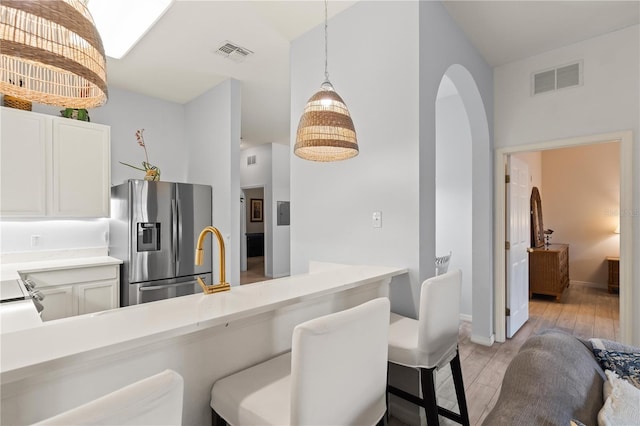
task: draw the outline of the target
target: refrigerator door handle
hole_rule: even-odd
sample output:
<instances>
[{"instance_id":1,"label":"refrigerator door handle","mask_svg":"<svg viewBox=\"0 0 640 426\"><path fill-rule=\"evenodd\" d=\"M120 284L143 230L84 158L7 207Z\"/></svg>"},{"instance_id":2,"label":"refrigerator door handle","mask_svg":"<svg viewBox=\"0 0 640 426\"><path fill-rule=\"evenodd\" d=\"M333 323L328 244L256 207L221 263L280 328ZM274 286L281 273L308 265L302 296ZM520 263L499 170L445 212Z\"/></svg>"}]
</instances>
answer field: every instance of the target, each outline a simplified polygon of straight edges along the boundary
<instances>
[{"instance_id":1,"label":"refrigerator door handle","mask_svg":"<svg viewBox=\"0 0 640 426\"><path fill-rule=\"evenodd\" d=\"M140 292L157 290L170 288L188 285L193 285L197 284L197 281L189 281L185 282L173 284L171 284L152 286L143 286L139 288Z\"/></svg>"},{"instance_id":2,"label":"refrigerator door handle","mask_svg":"<svg viewBox=\"0 0 640 426\"><path fill-rule=\"evenodd\" d=\"M177 198L176 203L176 221L177 225L176 230L176 244L174 245L176 253L176 271L180 270L179 266L181 257L180 250L182 243L182 228L181 207L181 203L180 198Z\"/></svg>"},{"instance_id":3,"label":"refrigerator door handle","mask_svg":"<svg viewBox=\"0 0 640 426\"><path fill-rule=\"evenodd\" d=\"M177 205L175 199L171 199L172 221L172 228L171 232L172 236L172 243L174 255L174 263L176 266L176 271L178 270L177 266L178 258L178 236L177 232L178 222Z\"/></svg>"}]
</instances>

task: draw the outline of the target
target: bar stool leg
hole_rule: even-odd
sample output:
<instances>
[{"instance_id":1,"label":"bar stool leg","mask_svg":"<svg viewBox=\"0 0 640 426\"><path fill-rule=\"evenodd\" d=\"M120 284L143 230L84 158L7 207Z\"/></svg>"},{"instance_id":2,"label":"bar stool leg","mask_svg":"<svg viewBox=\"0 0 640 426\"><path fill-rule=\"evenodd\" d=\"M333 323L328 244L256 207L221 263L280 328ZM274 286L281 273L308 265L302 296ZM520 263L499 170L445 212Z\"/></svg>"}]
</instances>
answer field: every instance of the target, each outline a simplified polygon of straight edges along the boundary
<instances>
[{"instance_id":1,"label":"bar stool leg","mask_svg":"<svg viewBox=\"0 0 640 426\"><path fill-rule=\"evenodd\" d=\"M470 424L467 405L466 400L461 367L459 355L459 351L456 349L456 355L450 363L454 383L461 419L461 424L465 426L469 426Z\"/></svg>"},{"instance_id":2,"label":"bar stool leg","mask_svg":"<svg viewBox=\"0 0 640 426\"><path fill-rule=\"evenodd\" d=\"M423 405L425 412L427 423L428 426L439 426L438 413L438 408L436 400L435 382L434 377L435 368L429 369L420 368L421 378L421 383L423 398Z\"/></svg>"},{"instance_id":3,"label":"bar stool leg","mask_svg":"<svg viewBox=\"0 0 640 426\"><path fill-rule=\"evenodd\" d=\"M227 424L225 420L214 410L212 408L212 426L227 426Z\"/></svg>"},{"instance_id":4,"label":"bar stool leg","mask_svg":"<svg viewBox=\"0 0 640 426\"><path fill-rule=\"evenodd\" d=\"M389 384L389 363L387 363L386 387L385 396L385 401L386 407L385 416L384 416L386 424L388 424L390 419L390 415L389 394L389 390L388 392Z\"/></svg>"}]
</instances>

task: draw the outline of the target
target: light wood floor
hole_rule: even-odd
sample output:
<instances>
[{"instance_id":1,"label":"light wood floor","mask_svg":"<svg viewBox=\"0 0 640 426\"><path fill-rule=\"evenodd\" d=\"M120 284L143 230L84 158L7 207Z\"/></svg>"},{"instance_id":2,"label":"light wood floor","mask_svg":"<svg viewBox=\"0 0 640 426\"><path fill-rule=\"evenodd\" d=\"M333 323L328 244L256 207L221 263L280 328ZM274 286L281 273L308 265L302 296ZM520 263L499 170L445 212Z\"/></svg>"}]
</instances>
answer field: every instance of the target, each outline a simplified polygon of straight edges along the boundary
<instances>
[{"instance_id":1,"label":"light wood floor","mask_svg":"<svg viewBox=\"0 0 640 426\"><path fill-rule=\"evenodd\" d=\"M459 345L467 402L471 425L480 425L497 401L504 373L509 363L529 336L537 333L544 329L560 329L581 338L598 337L613 340L619 340L619 302L617 294L609 294L606 289L594 288L573 284L566 290L560 302L556 302L554 298L534 295L529 304L530 318L514 337L503 343L496 343L489 347L470 342L471 323L462 323L460 328ZM437 397L439 405L458 412L450 369L444 368L436 374ZM440 416L440 423L444 425L457 424ZM392 418L389 425L400 426L403 424Z\"/></svg>"},{"instance_id":2,"label":"light wood floor","mask_svg":"<svg viewBox=\"0 0 640 426\"><path fill-rule=\"evenodd\" d=\"M258 256L256 257L251 257L247 258L247 271L240 272L240 285L257 282L264 281L271 279L265 276L264 263L264 256Z\"/></svg>"}]
</instances>

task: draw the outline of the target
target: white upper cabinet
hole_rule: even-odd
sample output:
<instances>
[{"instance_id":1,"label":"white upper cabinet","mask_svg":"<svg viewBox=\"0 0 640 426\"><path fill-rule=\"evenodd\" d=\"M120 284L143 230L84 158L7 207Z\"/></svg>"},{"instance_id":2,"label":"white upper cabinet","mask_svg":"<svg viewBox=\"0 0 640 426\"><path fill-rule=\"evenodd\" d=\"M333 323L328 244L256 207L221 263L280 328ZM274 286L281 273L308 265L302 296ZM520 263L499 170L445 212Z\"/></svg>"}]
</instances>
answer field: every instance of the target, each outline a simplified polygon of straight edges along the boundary
<instances>
[{"instance_id":1,"label":"white upper cabinet","mask_svg":"<svg viewBox=\"0 0 640 426\"><path fill-rule=\"evenodd\" d=\"M53 216L70 218L89 217L109 217L110 177L110 130L108 126L2 107L1 112L1 175L0 212L1 216L22 217Z\"/></svg>"},{"instance_id":2,"label":"white upper cabinet","mask_svg":"<svg viewBox=\"0 0 640 426\"><path fill-rule=\"evenodd\" d=\"M0 207L2 215L13 216L44 216L46 212L48 164L47 159L46 142L50 136L49 122L44 116L23 111L3 108L0 120L0 190L1 198Z\"/></svg>"},{"instance_id":3,"label":"white upper cabinet","mask_svg":"<svg viewBox=\"0 0 640 426\"><path fill-rule=\"evenodd\" d=\"M52 204L51 215L67 217L109 217L110 177L110 130L107 126L54 117L53 122L52 157Z\"/></svg>"}]
</instances>

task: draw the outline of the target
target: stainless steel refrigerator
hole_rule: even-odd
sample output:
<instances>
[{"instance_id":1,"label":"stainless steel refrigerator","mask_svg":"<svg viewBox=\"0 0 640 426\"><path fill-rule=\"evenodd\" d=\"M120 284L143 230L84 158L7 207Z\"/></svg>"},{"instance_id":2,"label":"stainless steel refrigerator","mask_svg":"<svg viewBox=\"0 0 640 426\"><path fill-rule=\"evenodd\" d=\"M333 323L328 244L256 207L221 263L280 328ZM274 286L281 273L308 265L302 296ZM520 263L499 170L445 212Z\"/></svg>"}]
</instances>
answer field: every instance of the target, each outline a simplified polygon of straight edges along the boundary
<instances>
[{"instance_id":1,"label":"stainless steel refrigerator","mask_svg":"<svg viewBox=\"0 0 640 426\"><path fill-rule=\"evenodd\" d=\"M124 261L121 269L120 306L127 306L201 292L195 278L200 275L208 285L212 283L211 238L205 240L205 263L201 266L195 266L195 249L198 236L202 229L211 224L212 210L212 188L207 185L130 180L120 185L113 186L111 192L111 213L109 243L109 254Z\"/></svg>"}]
</instances>

